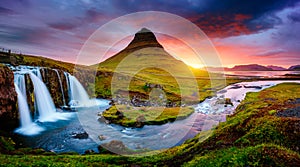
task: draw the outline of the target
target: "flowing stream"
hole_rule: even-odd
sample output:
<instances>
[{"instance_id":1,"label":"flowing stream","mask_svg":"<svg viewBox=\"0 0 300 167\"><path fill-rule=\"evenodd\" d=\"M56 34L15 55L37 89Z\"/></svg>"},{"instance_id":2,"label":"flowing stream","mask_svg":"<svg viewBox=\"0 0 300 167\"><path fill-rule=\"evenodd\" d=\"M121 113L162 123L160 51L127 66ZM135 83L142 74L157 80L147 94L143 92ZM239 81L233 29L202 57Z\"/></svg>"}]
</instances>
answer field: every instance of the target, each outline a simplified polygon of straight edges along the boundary
<instances>
[{"instance_id":1,"label":"flowing stream","mask_svg":"<svg viewBox=\"0 0 300 167\"><path fill-rule=\"evenodd\" d=\"M226 115L233 113L235 109L245 97L247 92L257 92L283 82L300 82L300 81L256 81L254 82L244 82L231 85L217 92L216 96L206 100L195 106L195 112L187 118L182 120L176 120L175 122L162 125L153 125L145 126L142 128L126 128L118 125L102 123L98 121L98 114L102 112L109 107L109 101L100 99L96 100L92 100L94 105L87 105L84 107L79 107L76 113L77 117L72 117L72 119L50 123L43 123L43 127L47 130L38 135L30 136L26 136L22 138L22 142L26 145L33 147L41 147L47 150L51 150L57 152L75 151L81 153L91 149L97 152L97 146L101 144L116 140L122 141L126 146L132 149L138 149L145 148L154 150L168 148L181 144L186 140L193 137L201 131L208 130L215 126L220 122L226 121ZM233 105L225 105L219 101L225 98L230 98ZM83 134L87 133L89 137L80 139L75 137L78 134ZM70 76L70 85L73 85L77 83L75 79ZM79 90L73 90L72 92L74 96L74 91L80 94L81 88L77 88ZM89 104L91 102L83 102Z\"/></svg>"}]
</instances>

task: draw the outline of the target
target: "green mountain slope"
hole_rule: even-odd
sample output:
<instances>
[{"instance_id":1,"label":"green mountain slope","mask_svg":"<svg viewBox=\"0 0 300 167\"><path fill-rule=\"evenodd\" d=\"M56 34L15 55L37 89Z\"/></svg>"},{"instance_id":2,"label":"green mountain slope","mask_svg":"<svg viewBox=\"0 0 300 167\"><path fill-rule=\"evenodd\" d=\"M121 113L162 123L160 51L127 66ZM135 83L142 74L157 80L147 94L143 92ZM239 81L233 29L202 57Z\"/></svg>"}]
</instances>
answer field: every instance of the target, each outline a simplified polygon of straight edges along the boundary
<instances>
[{"instance_id":1,"label":"green mountain slope","mask_svg":"<svg viewBox=\"0 0 300 167\"><path fill-rule=\"evenodd\" d=\"M110 75L105 77L104 74L97 77L99 83L111 83L113 84L106 87L110 90L113 86L118 90L112 90L112 92L120 90L123 91L128 91L127 85L129 85L129 93L133 95L139 94L143 97L147 97L152 89L146 85L158 85L163 88L170 102L174 102L178 104L182 97L185 98L192 103L195 103L203 100L207 97L212 95L212 90L221 88L225 86L225 83L220 80L219 84L211 86L211 81L208 72L198 69L194 69L187 65L182 61L176 59L164 50L163 46L158 42L153 32L144 28L136 33L133 40L129 44L127 47L115 55L100 63L93 66L94 67L98 67L98 71L106 71L105 74L110 73ZM103 88L103 85L95 85L96 94L100 95L100 97L111 97L110 91L106 91L102 92ZM121 82L128 82L126 81L114 80L113 74L118 78L127 78L129 82L122 87ZM229 83L236 82L232 80L227 82ZM129 78L134 77L129 81ZM196 97L198 92L199 97Z\"/></svg>"},{"instance_id":2,"label":"green mountain slope","mask_svg":"<svg viewBox=\"0 0 300 167\"><path fill-rule=\"evenodd\" d=\"M144 28L135 34L134 39L130 42L128 46L118 53L98 65L99 68L106 68L111 70L115 70L125 72L138 72L137 70L146 68L144 72L150 71L154 68L156 68L156 74L165 73L162 71L167 71L175 76L182 76L189 77L192 68L190 67L180 60L176 59L167 52L166 52L161 44L159 44L154 34L149 30ZM207 76L207 74L203 70L203 75Z\"/></svg>"}]
</instances>

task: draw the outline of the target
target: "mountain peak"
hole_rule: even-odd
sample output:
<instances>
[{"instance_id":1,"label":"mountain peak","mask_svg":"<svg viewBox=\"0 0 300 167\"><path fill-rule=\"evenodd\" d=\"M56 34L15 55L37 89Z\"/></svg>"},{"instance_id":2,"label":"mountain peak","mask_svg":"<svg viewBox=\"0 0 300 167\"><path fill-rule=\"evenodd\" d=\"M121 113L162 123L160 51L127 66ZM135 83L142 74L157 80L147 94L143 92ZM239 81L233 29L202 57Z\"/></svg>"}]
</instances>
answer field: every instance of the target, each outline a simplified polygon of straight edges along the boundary
<instances>
[{"instance_id":1,"label":"mountain peak","mask_svg":"<svg viewBox=\"0 0 300 167\"><path fill-rule=\"evenodd\" d=\"M146 28L143 28L135 34L134 38L127 47L126 49L140 49L150 47L156 47L163 48L161 44L157 41L155 34L150 30Z\"/></svg>"},{"instance_id":2,"label":"mountain peak","mask_svg":"<svg viewBox=\"0 0 300 167\"><path fill-rule=\"evenodd\" d=\"M143 28L139 31L136 33L150 33L148 32L153 33L152 31L144 27L145 28Z\"/></svg>"}]
</instances>

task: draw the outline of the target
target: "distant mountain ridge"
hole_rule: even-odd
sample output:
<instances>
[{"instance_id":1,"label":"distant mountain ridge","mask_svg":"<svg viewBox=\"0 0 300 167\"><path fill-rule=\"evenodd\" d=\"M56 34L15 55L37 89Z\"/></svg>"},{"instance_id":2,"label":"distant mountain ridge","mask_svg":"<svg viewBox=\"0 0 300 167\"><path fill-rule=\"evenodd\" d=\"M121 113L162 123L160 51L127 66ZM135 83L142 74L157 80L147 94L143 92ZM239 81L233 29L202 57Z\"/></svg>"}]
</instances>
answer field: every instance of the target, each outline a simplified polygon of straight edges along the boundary
<instances>
[{"instance_id":1,"label":"distant mountain ridge","mask_svg":"<svg viewBox=\"0 0 300 167\"><path fill-rule=\"evenodd\" d=\"M257 64L250 64L246 65L237 65L232 68L222 67L206 67L206 70L211 71L245 71L299 71L300 69L300 65L295 65L288 68L284 68L280 66L271 65L265 66Z\"/></svg>"},{"instance_id":2,"label":"distant mountain ridge","mask_svg":"<svg viewBox=\"0 0 300 167\"><path fill-rule=\"evenodd\" d=\"M230 71L273 71L273 69L271 68L266 67L261 65L255 64L251 64L247 65L237 65L232 68L227 69Z\"/></svg>"},{"instance_id":3,"label":"distant mountain ridge","mask_svg":"<svg viewBox=\"0 0 300 167\"><path fill-rule=\"evenodd\" d=\"M296 65L289 67L288 70L295 71L300 71L300 65Z\"/></svg>"},{"instance_id":4,"label":"distant mountain ridge","mask_svg":"<svg viewBox=\"0 0 300 167\"><path fill-rule=\"evenodd\" d=\"M278 66L270 65L266 66L266 67L271 69L275 71L284 71L288 69Z\"/></svg>"}]
</instances>

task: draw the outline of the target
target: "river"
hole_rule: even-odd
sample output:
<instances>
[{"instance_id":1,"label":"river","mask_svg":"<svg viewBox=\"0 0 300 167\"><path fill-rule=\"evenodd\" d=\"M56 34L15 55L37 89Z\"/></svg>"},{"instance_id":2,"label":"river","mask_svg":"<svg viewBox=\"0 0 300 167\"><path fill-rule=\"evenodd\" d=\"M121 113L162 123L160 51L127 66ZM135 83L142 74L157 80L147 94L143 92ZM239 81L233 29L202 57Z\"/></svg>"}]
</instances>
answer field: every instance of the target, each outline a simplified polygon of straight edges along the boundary
<instances>
[{"instance_id":1,"label":"river","mask_svg":"<svg viewBox=\"0 0 300 167\"><path fill-rule=\"evenodd\" d=\"M168 148L181 144L187 139L192 138L202 130L209 130L220 122L226 121L226 115L233 113L235 109L245 97L247 92L257 92L283 82L300 82L300 81L257 81L253 82L243 82L231 85L217 92L216 96L206 100L195 106L195 112L187 118L183 120L176 120L175 122L162 125L153 125L145 126L142 128L127 128L117 125L103 123L98 121L98 114L102 112L109 107L109 101L102 99L98 99L100 105L82 108L81 108L76 112L72 113L72 117L68 120L62 120L55 122L35 122L40 126L46 129L45 131L37 135L29 136L19 136L21 142L26 146L37 148L43 148L47 150L59 153L62 152L74 151L80 153L84 153L85 150L93 150L97 152L97 146L101 144L116 140L122 141L126 146L132 149L139 149L143 148L152 150L156 150ZM225 98L230 98L233 106L229 105L219 104L220 99L224 99ZM73 138L77 134L82 134L87 131L88 137L83 139ZM98 139L100 135L105 137L105 140Z\"/></svg>"}]
</instances>

